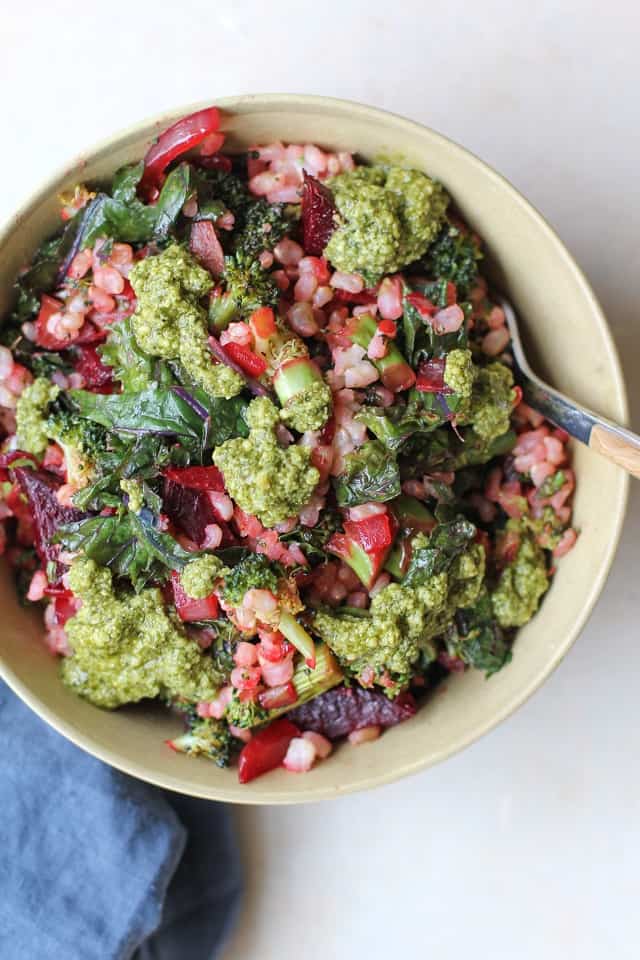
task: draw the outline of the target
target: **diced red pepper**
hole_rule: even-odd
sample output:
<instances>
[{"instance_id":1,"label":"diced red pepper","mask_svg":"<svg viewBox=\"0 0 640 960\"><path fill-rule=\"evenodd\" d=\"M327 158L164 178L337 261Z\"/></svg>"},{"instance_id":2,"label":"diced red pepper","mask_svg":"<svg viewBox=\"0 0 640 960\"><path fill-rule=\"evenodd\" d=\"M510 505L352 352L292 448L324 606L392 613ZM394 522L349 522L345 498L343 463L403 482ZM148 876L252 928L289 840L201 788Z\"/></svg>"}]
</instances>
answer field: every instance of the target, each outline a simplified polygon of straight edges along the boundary
<instances>
[{"instance_id":1,"label":"diced red pepper","mask_svg":"<svg viewBox=\"0 0 640 960\"><path fill-rule=\"evenodd\" d=\"M457 301L457 290L456 285L451 281L447 282L445 297L447 306L455 305Z\"/></svg>"},{"instance_id":2,"label":"diced red pepper","mask_svg":"<svg viewBox=\"0 0 640 960\"><path fill-rule=\"evenodd\" d=\"M258 309L252 313L249 319L249 324L255 338L260 339L268 339L277 332L277 328L273 308L264 306Z\"/></svg>"},{"instance_id":3,"label":"diced red pepper","mask_svg":"<svg viewBox=\"0 0 640 960\"><path fill-rule=\"evenodd\" d=\"M223 476L216 466L195 467L171 467L164 470L163 475L169 480L191 489L206 491L224 492L225 488Z\"/></svg>"},{"instance_id":4,"label":"diced red pepper","mask_svg":"<svg viewBox=\"0 0 640 960\"><path fill-rule=\"evenodd\" d=\"M426 297L420 293L415 291L406 295L407 302L417 310L421 317L426 318L432 316L440 309L435 305Z\"/></svg>"},{"instance_id":5,"label":"diced red pepper","mask_svg":"<svg viewBox=\"0 0 640 960\"><path fill-rule=\"evenodd\" d=\"M219 601L214 593L202 599L191 598L185 592L180 582L179 572L172 571L171 578L174 602L180 619L187 622L216 619L219 612Z\"/></svg>"},{"instance_id":6,"label":"diced red pepper","mask_svg":"<svg viewBox=\"0 0 640 960\"><path fill-rule=\"evenodd\" d=\"M58 626L63 627L69 619L76 614L81 604L81 599L77 598L69 591L65 593L54 597L52 601L54 607L56 623Z\"/></svg>"},{"instance_id":7,"label":"diced red pepper","mask_svg":"<svg viewBox=\"0 0 640 960\"><path fill-rule=\"evenodd\" d=\"M445 383L444 378L446 359L444 358L433 358L420 365L415 385L417 390L421 392L434 393L441 393L447 395L452 393L451 388Z\"/></svg>"},{"instance_id":8,"label":"diced red pepper","mask_svg":"<svg viewBox=\"0 0 640 960\"><path fill-rule=\"evenodd\" d=\"M390 514L385 512L367 517L358 521L345 521L344 530L348 537L357 543L368 553L386 549L391 545L394 537L394 522Z\"/></svg>"},{"instance_id":9,"label":"diced red pepper","mask_svg":"<svg viewBox=\"0 0 640 960\"><path fill-rule=\"evenodd\" d=\"M301 734L297 726L284 717L275 721L265 728L256 732L240 752L238 764L238 776L240 783L246 783L280 766L287 752L290 741Z\"/></svg>"},{"instance_id":10,"label":"diced red pepper","mask_svg":"<svg viewBox=\"0 0 640 960\"><path fill-rule=\"evenodd\" d=\"M279 709L293 705L297 701L298 695L294 683L290 681L284 684L264 690L258 696L258 701L261 707L266 710Z\"/></svg>"},{"instance_id":11,"label":"diced red pepper","mask_svg":"<svg viewBox=\"0 0 640 960\"><path fill-rule=\"evenodd\" d=\"M161 184L166 167L180 155L200 144L210 135L218 130L220 119L219 111L215 106L194 113L180 119L161 134L156 143L151 146L144 158L144 171L139 187L141 193L149 197L153 197Z\"/></svg>"},{"instance_id":12,"label":"diced red pepper","mask_svg":"<svg viewBox=\"0 0 640 960\"><path fill-rule=\"evenodd\" d=\"M225 265L224 253L213 224L210 220L201 220L193 223L191 229L189 243L190 250L198 262L216 278L220 277L224 271Z\"/></svg>"},{"instance_id":13,"label":"diced red pepper","mask_svg":"<svg viewBox=\"0 0 640 960\"><path fill-rule=\"evenodd\" d=\"M257 378L264 374L267 368L267 364L264 358L255 353L247 347L234 341L230 341L223 346L223 348L228 357L235 363L248 375L252 377Z\"/></svg>"},{"instance_id":14,"label":"diced red pepper","mask_svg":"<svg viewBox=\"0 0 640 960\"><path fill-rule=\"evenodd\" d=\"M379 333L390 338L394 338L397 333L397 325L394 320L384 319L379 322L377 328Z\"/></svg>"}]
</instances>

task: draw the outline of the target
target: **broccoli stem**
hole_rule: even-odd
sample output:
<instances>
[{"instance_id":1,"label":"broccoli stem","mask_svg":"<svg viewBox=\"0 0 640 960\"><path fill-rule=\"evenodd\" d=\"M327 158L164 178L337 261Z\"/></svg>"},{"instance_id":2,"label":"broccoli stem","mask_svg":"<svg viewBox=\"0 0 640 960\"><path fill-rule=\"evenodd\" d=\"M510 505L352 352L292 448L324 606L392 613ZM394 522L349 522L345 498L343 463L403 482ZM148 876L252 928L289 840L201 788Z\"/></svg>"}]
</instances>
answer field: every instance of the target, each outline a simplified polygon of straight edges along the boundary
<instances>
[{"instance_id":1,"label":"broccoli stem","mask_svg":"<svg viewBox=\"0 0 640 960\"><path fill-rule=\"evenodd\" d=\"M315 668L311 669L301 661L297 664L292 680L297 693L297 698L295 702L286 706L268 711L270 720L290 711L341 683L345 679L334 655L328 646L323 643L318 643L315 648L316 656L316 663Z\"/></svg>"},{"instance_id":2,"label":"broccoli stem","mask_svg":"<svg viewBox=\"0 0 640 960\"><path fill-rule=\"evenodd\" d=\"M216 296L212 296L209 303L208 316L209 328L219 333L226 329L234 317L237 313L237 303L230 294L226 293Z\"/></svg>"},{"instance_id":3,"label":"broccoli stem","mask_svg":"<svg viewBox=\"0 0 640 960\"><path fill-rule=\"evenodd\" d=\"M309 667L314 668L316 664L316 648L313 640L307 632L288 611L284 610L280 613L279 630L294 647L303 655L305 662Z\"/></svg>"},{"instance_id":4,"label":"broccoli stem","mask_svg":"<svg viewBox=\"0 0 640 960\"><path fill-rule=\"evenodd\" d=\"M309 357L299 357L287 361L280 366L273 379L273 386L280 402L283 406L292 398L301 393L313 384L323 382L321 373L315 363Z\"/></svg>"},{"instance_id":5,"label":"broccoli stem","mask_svg":"<svg viewBox=\"0 0 640 960\"><path fill-rule=\"evenodd\" d=\"M372 360L380 373L383 385L395 392L407 389L415 382L416 377L415 373L393 341L388 340L386 357ZM371 341L377 332L377 325L375 319L369 314L363 314L353 320L349 331L352 342L367 350Z\"/></svg>"}]
</instances>

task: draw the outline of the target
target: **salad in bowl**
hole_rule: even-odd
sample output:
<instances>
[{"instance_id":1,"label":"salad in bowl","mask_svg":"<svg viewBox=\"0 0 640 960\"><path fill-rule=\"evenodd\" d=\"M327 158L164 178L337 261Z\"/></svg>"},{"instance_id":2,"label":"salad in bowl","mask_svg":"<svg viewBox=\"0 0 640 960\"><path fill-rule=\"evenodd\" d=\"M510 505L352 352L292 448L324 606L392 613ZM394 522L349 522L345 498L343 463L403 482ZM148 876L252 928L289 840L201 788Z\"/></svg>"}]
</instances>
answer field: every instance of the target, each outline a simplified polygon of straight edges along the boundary
<instances>
[{"instance_id":1,"label":"salad in bowl","mask_svg":"<svg viewBox=\"0 0 640 960\"><path fill-rule=\"evenodd\" d=\"M15 305L2 330L0 353L0 542L23 602L42 609L44 641L60 660L60 682L100 709L157 699L184 716L185 732L167 743L176 751L236 766L242 783L279 766L302 773L325 759L340 738L359 746L428 706L426 694L448 673L476 669L490 676L508 665L516 632L536 614L558 560L577 540L571 521L572 474L565 435L524 404L513 378L505 318L482 275L482 241L462 221L444 187L425 172L385 161L364 164L348 152L326 152L320 145L272 142L227 155L218 110L214 106L183 118L162 133L141 161L118 169L110 183L82 183L60 199L61 226L16 278Z\"/></svg>"}]
</instances>

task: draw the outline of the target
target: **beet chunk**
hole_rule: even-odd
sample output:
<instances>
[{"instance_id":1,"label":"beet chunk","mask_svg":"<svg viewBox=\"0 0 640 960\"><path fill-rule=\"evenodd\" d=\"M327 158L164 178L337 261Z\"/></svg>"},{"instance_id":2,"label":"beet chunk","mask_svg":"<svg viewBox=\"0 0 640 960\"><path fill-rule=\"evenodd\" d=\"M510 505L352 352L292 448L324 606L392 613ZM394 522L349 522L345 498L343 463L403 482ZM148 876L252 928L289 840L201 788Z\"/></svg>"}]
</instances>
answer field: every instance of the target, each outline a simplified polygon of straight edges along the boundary
<instances>
[{"instance_id":1,"label":"beet chunk","mask_svg":"<svg viewBox=\"0 0 640 960\"><path fill-rule=\"evenodd\" d=\"M334 688L303 704L288 714L289 719L302 729L315 731L332 740L345 736L355 730L372 725L378 725L386 728L395 725L412 717L417 709L413 696L409 693L402 693L392 701L383 693L355 686Z\"/></svg>"},{"instance_id":2,"label":"beet chunk","mask_svg":"<svg viewBox=\"0 0 640 960\"><path fill-rule=\"evenodd\" d=\"M204 541L206 528L210 524L217 524L222 530L222 546L228 546L235 542L229 527L225 522L218 519L206 492L188 487L165 476L163 483L163 511L175 525L179 527L193 542L199 545Z\"/></svg>"},{"instance_id":3,"label":"beet chunk","mask_svg":"<svg viewBox=\"0 0 640 960\"><path fill-rule=\"evenodd\" d=\"M61 505L57 499L56 492L61 483L54 477L43 471L36 471L28 468L20 467L13 471L16 479L28 500L33 515L35 530L35 547L42 563L45 567L50 563L55 566L55 574L49 571L49 582L53 585L58 584L66 568L58 561L59 545L50 543L51 539L62 525L82 520L88 515L77 509Z\"/></svg>"},{"instance_id":4,"label":"beet chunk","mask_svg":"<svg viewBox=\"0 0 640 960\"><path fill-rule=\"evenodd\" d=\"M329 188L316 179L305 172L304 177L301 208L302 229L304 250L307 255L321 256L331 236L336 228L335 215L336 209L332 193Z\"/></svg>"}]
</instances>

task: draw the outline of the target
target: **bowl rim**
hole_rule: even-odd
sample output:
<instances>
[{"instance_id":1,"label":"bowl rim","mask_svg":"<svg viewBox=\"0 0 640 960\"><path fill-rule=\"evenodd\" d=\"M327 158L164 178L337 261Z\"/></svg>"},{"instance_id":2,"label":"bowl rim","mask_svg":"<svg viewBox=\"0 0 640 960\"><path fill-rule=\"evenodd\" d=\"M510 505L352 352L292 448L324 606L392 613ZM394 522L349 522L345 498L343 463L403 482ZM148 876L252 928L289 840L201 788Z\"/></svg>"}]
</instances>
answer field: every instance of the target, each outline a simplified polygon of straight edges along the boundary
<instances>
[{"instance_id":1,"label":"bowl rim","mask_svg":"<svg viewBox=\"0 0 640 960\"><path fill-rule=\"evenodd\" d=\"M628 421L627 392L617 349L604 313L585 275L560 237L536 207L505 177L467 148L432 128L391 111L347 99L308 94L260 93L212 98L170 108L130 125L99 141L59 167L0 224L0 250L9 239L16 226L53 193L60 181L85 163L87 158L107 151L116 144L138 136L143 129L160 128L189 113L215 103L223 113L254 105L260 108L291 106L309 106L391 124L399 131L427 132L480 169L508 195L511 201L529 212L538 227L555 246L566 270L570 272L588 301L604 343L615 386L614 401L619 410L622 424ZM609 574L622 532L629 490L630 477L620 471L617 497L613 505L614 524L606 553L602 558L599 574L590 584L582 609L564 643L551 662L513 695L503 707L483 723L427 758L418 758L342 785L304 788L288 796L286 791L264 798L248 789L246 799L228 795L224 789L207 791L189 786L186 795L207 799L250 805L286 805L313 802L369 789L399 780L434 766L459 753L499 725L527 701L557 668L572 647L588 620ZM0 676L25 703L57 732L88 753L122 772L159 787L186 794L180 777L155 774L136 762L127 760L72 725L31 692L0 657Z\"/></svg>"}]
</instances>

